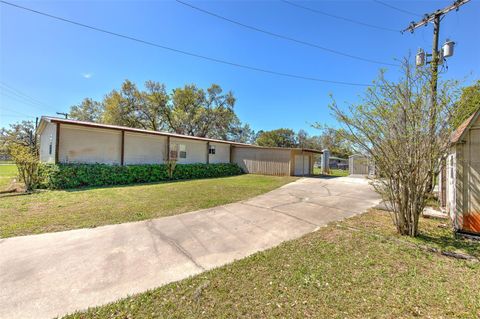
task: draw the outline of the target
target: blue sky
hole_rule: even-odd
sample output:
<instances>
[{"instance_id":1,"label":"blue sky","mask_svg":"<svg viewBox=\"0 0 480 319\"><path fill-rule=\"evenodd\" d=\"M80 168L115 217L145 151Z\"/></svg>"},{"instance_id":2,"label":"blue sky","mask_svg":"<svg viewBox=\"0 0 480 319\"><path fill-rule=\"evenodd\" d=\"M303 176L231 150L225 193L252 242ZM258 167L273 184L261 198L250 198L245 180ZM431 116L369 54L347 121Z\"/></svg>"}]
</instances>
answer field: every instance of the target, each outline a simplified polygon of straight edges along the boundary
<instances>
[{"instance_id":1,"label":"blue sky","mask_svg":"<svg viewBox=\"0 0 480 319\"><path fill-rule=\"evenodd\" d=\"M71 105L78 104L85 97L100 99L114 88L119 88L124 79L130 79L142 87L146 79L165 83L169 90L192 82L204 88L215 82L227 90L232 90L237 98L236 111L242 121L250 124L254 130L267 130L283 127L306 130L312 134L319 133L309 125L316 121L335 126L328 108L330 92L340 102L355 103L365 89L361 87L315 82L272 75L215 63L114 37L0 4L0 128L16 121L68 111ZM252 31L205 14L173 1L11 1L17 4L54 15L185 51L261 68L336 81L370 83L377 75L380 67L386 67L391 79L398 76L398 68L356 60ZM196 6L240 22L324 47L369 59L391 63L422 46L429 52L432 44L432 26L422 27L413 34L385 31L350 23L297 8L279 0L265 1L199 1L183 0ZM466 78L466 85L480 78L480 42L477 37L480 27L480 1L473 0L458 11L447 15L441 25L440 44L448 37L456 42L455 55L448 60L448 72L441 74L443 78ZM313 1L296 3L336 15L391 29L400 30L419 17L390 8L372 0L359 1ZM395 1L383 0L389 4L420 15L448 5L454 1Z\"/></svg>"}]
</instances>

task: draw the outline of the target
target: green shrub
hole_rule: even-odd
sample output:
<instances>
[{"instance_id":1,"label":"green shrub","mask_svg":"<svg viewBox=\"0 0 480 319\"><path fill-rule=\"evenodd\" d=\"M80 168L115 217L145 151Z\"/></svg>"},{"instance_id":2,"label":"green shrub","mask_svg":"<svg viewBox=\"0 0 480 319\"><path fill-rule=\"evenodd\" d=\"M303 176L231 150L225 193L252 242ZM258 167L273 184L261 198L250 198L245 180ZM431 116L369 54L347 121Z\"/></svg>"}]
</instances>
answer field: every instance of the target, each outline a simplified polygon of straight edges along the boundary
<instances>
[{"instance_id":1,"label":"green shrub","mask_svg":"<svg viewBox=\"0 0 480 319\"><path fill-rule=\"evenodd\" d=\"M166 164L150 165L129 165L125 166L101 164L53 164L41 163L39 169L39 183L38 188L63 189L91 186L101 186L156 182L162 181L207 178L230 176L241 174L243 172L237 164L178 164L175 169L170 179Z\"/></svg>"}]
</instances>

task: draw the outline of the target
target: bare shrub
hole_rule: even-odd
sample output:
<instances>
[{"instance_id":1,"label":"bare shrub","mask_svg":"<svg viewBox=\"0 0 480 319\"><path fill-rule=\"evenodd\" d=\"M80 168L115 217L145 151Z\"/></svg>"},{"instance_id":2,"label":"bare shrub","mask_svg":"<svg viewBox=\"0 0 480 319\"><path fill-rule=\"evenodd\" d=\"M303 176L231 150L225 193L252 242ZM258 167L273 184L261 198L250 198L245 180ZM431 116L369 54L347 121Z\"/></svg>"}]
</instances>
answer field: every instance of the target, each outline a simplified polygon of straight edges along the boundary
<instances>
[{"instance_id":1,"label":"bare shrub","mask_svg":"<svg viewBox=\"0 0 480 319\"><path fill-rule=\"evenodd\" d=\"M8 148L10 155L14 161L17 167L19 174L20 180L24 182L25 186L25 190L28 192L34 189L38 182L38 174L39 160L35 150L30 147L21 144L11 143Z\"/></svg>"},{"instance_id":2,"label":"bare shrub","mask_svg":"<svg viewBox=\"0 0 480 319\"><path fill-rule=\"evenodd\" d=\"M346 110L338 106L334 101L331 105L334 115L346 128L344 137L352 142L360 153L367 154L374 162L378 177L372 184L392 211L394 222L400 234L414 236L418 235L418 220L426 204L431 187L431 177L439 168L439 161L446 152L451 132L448 123L453 105L458 95L457 83L450 81L439 84L436 103L432 103L431 84L431 75L429 70L412 68L406 59L402 64L403 76L398 82L389 82L383 72L373 86L367 89L360 104L349 105Z\"/></svg>"}]
</instances>

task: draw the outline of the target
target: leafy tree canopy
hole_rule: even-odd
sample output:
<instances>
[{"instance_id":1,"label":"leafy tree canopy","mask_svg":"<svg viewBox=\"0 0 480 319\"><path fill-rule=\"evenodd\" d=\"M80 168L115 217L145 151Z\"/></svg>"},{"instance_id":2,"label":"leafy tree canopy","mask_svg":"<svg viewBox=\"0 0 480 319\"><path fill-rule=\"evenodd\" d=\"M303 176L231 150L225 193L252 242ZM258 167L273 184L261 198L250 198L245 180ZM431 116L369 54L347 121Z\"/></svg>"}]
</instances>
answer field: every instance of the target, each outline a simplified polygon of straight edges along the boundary
<instances>
[{"instance_id":1,"label":"leafy tree canopy","mask_svg":"<svg viewBox=\"0 0 480 319\"><path fill-rule=\"evenodd\" d=\"M478 80L474 85L465 87L462 90L460 98L454 106L453 115L450 122L452 127L454 129L461 125L464 121L480 108L480 80Z\"/></svg>"},{"instance_id":2,"label":"leafy tree canopy","mask_svg":"<svg viewBox=\"0 0 480 319\"><path fill-rule=\"evenodd\" d=\"M164 130L181 134L203 137L226 139L242 142L250 142L254 133L248 125L241 123L234 111L235 98L232 92L224 92L219 85L213 84L206 90L199 88L193 84L172 90L171 94L167 92L165 85L154 81L146 81L144 90L140 90L133 82L126 79L119 90L113 90L101 101L97 101L87 98L79 105L72 106L70 112L71 119L83 120L153 130Z\"/></svg>"},{"instance_id":3,"label":"leafy tree canopy","mask_svg":"<svg viewBox=\"0 0 480 319\"><path fill-rule=\"evenodd\" d=\"M270 131L260 131L256 139L256 144L260 146L277 147L297 147L297 141L296 134L293 130L284 128L274 130Z\"/></svg>"},{"instance_id":4,"label":"leafy tree canopy","mask_svg":"<svg viewBox=\"0 0 480 319\"><path fill-rule=\"evenodd\" d=\"M103 107L102 103L95 101L90 98L86 98L80 103L82 104L72 106L68 115L72 118L83 121L100 122L102 117Z\"/></svg>"},{"instance_id":5,"label":"leafy tree canopy","mask_svg":"<svg viewBox=\"0 0 480 319\"><path fill-rule=\"evenodd\" d=\"M323 149L327 149L330 151L331 155L343 158L347 158L354 153L351 141L346 137L346 133L344 129L336 129L325 126L319 123L316 123L312 125L315 128L319 129L323 132L319 137L319 142Z\"/></svg>"},{"instance_id":6,"label":"leafy tree canopy","mask_svg":"<svg viewBox=\"0 0 480 319\"><path fill-rule=\"evenodd\" d=\"M335 130L322 128L323 132L321 135L311 136L304 130L299 130L297 134L291 129L282 128L270 131L259 131L256 136L255 143L260 146L287 147L296 147L320 150L325 149L329 149L332 155L343 157L347 157L352 154L352 150L350 142L339 134L339 132ZM316 124L314 127L320 128L320 124Z\"/></svg>"},{"instance_id":7,"label":"leafy tree canopy","mask_svg":"<svg viewBox=\"0 0 480 319\"><path fill-rule=\"evenodd\" d=\"M34 150L37 144L37 139L35 133L35 125L33 121L23 121L12 124L11 123L9 128L4 128L0 129L0 148L5 149L11 144L23 145L29 147Z\"/></svg>"}]
</instances>

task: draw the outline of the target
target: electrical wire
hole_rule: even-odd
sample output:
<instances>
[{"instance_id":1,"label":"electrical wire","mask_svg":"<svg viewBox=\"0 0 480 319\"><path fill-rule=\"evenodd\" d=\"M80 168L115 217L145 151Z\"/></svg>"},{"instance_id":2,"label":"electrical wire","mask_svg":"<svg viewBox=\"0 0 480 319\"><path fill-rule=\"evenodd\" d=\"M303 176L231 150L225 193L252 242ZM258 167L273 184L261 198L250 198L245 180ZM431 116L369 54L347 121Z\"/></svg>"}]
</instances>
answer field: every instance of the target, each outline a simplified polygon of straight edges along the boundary
<instances>
[{"instance_id":1,"label":"electrical wire","mask_svg":"<svg viewBox=\"0 0 480 319\"><path fill-rule=\"evenodd\" d=\"M16 110L10 109L3 106L0 106L0 111L6 111L15 113L20 115L24 117L27 117L34 118L34 116L26 114L22 112L20 112Z\"/></svg>"},{"instance_id":2,"label":"electrical wire","mask_svg":"<svg viewBox=\"0 0 480 319\"><path fill-rule=\"evenodd\" d=\"M27 102L35 106L41 106L45 107L52 108L52 106L32 97L9 85L4 82L0 81L0 90L5 90L5 92L13 95Z\"/></svg>"},{"instance_id":3,"label":"electrical wire","mask_svg":"<svg viewBox=\"0 0 480 319\"><path fill-rule=\"evenodd\" d=\"M340 20L341 20L363 26L385 31L400 33L400 30L390 28L371 24L345 17L336 15L323 11L309 7L301 5L297 3L291 1L285 0L280 0L283 2L292 6L305 10L326 16Z\"/></svg>"},{"instance_id":4,"label":"electrical wire","mask_svg":"<svg viewBox=\"0 0 480 319\"><path fill-rule=\"evenodd\" d=\"M372 0L375 2L382 5L387 7L398 11L409 15L414 15L418 17L423 17L423 15L416 13L400 8L397 7L385 2L378 0Z\"/></svg>"},{"instance_id":5,"label":"electrical wire","mask_svg":"<svg viewBox=\"0 0 480 319\"><path fill-rule=\"evenodd\" d=\"M32 106L36 108L42 107L41 105L37 105L31 102L30 102L20 99L17 97L13 95L11 95L7 92L3 92L0 94L4 97L6 97L11 100L15 101L31 108ZM21 114L25 115L25 114L14 110L10 110L12 111ZM4 108L1 104L0 106L0 109Z\"/></svg>"},{"instance_id":6,"label":"electrical wire","mask_svg":"<svg viewBox=\"0 0 480 319\"><path fill-rule=\"evenodd\" d=\"M18 118L24 119L25 117L32 118L37 118L33 116L25 116L17 115L5 114L0 115L3 117Z\"/></svg>"},{"instance_id":7,"label":"electrical wire","mask_svg":"<svg viewBox=\"0 0 480 319\"><path fill-rule=\"evenodd\" d=\"M0 0L1 3L27 11L47 17L85 28L106 34L155 47L174 52L222 64L250 70L265 73L286 77L318 82L336 84L367 87L372 85L368 84L350 82L329 80L295 74L276 71L247 65L211 57L174 48L122 34L85 24L64 18L43 12L15 4L2 0Z\"/></svg>"},{"instance_id":8,"label":"electrical wire","mask_svg":"<svg viewBox=\"0 0 480 319\"><path fill-rule=\"evenodd\" d=\"M335 54L358 60L371 63L383 65L394 66L399 66L396 64L390 63L369 59L343 52L332 49L325 47L309 42L297 39L263 29L254 26L248 25L238 21L230 19L210 11L203 9L181 0L176 0L176 2L193 9L206 14L217 18L237 25L254 31L269 35L274 37L293 42L315 48Z\"/></svg>"}]
</instances>

